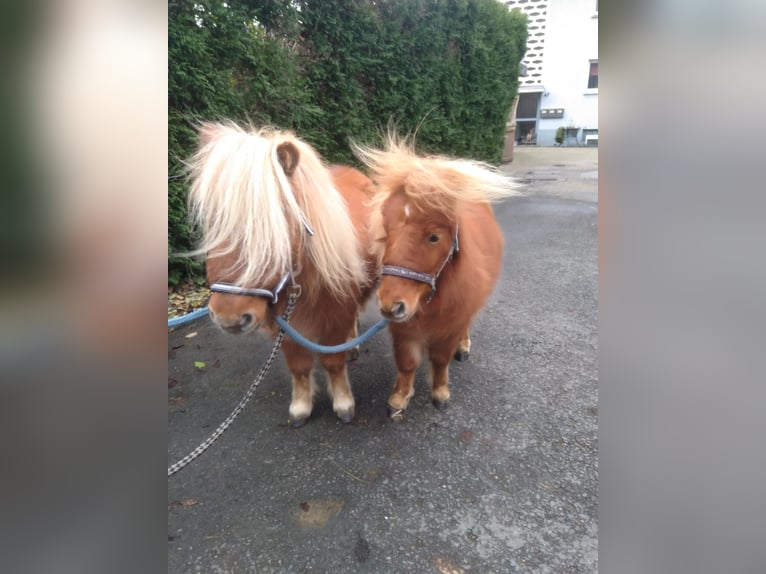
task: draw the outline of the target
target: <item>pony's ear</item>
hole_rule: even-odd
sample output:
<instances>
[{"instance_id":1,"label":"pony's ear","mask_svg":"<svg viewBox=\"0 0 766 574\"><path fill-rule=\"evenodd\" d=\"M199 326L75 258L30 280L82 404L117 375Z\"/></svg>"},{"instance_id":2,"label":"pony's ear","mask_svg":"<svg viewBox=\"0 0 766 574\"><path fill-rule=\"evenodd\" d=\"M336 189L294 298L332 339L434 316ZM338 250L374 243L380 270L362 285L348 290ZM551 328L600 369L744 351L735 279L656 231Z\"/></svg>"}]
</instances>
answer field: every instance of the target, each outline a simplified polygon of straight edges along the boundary
<instances>
[{"instance_id":1,"label":"pony's ear","mask_svg":"<svg viewBox=\"0 0 766 574\"><path fill-rule=\"evenodd\" d=\"M288 177L292 176L298 164L300 155L298 149L290 142L285 142L277 145L277 153L278 159L285 173Z\"/></svg>"},{"instance_id":2,"label":"pony's ear","mask_svg":"<svg viewBox=\"0 0 766 574\"><path fill-rule=\"evenodd\" d=\"M204 147L208 145L219 131L220 130L220 126L213 123L205 122L207 123L203 123L199 126L198 135L200 147Z\"/></svg>"}]
</instances>

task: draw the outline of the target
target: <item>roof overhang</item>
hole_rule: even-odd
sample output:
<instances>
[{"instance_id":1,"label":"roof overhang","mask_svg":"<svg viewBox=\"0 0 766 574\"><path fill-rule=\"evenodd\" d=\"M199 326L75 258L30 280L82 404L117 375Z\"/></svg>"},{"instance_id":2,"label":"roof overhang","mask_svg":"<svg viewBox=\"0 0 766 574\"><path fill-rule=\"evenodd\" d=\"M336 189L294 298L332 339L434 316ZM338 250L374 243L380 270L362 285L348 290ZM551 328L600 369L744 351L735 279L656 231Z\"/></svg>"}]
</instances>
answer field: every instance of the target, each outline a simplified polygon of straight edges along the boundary
<instances>
[{"instance_id":1,"label":"roof overhang","mask_svg":"<svg viewBox=\"0 0 766 574\"><path fill-rule=\"evenodd\" d=\"M519 94L526 93L541 93L545 92L544 86L540 84L534 85L523 85L519 86L518 91Z\"/></svg>"}]
</instances>

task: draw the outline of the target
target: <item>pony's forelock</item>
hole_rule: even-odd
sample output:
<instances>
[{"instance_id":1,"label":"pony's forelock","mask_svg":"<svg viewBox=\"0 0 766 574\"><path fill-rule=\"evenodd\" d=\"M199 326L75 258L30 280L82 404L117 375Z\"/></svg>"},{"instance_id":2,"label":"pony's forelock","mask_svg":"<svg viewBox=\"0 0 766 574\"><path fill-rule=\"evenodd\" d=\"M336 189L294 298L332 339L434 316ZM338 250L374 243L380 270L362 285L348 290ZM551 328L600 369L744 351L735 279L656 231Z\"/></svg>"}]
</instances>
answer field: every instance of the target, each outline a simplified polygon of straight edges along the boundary
<instances>
[{"instance_id":1,"label":"pony's forelock","mask_svg":"<svg viewBox=\"0 0 766 574\"><path fill-rule=\"evenodd\" d=\"M290 133L267 128L245 130L232 122L203 124L200 129L201 146L188 163L191 185L189 193L190 217L202 230L202 242L197 252L207 253L209 257L234 255L232 281L243 286L261 286L261 282L295 269L301 264L292 257L297 250L304 251L316 269L318 280L339 298L366 280L358 241L343 199L334 187L330 174L313 148ZM289 179L279 161L277 147L287 142L298 150L298 165ZM315 233L310 237L302 221L311 226Z\"/></svg>"}]
</instances>

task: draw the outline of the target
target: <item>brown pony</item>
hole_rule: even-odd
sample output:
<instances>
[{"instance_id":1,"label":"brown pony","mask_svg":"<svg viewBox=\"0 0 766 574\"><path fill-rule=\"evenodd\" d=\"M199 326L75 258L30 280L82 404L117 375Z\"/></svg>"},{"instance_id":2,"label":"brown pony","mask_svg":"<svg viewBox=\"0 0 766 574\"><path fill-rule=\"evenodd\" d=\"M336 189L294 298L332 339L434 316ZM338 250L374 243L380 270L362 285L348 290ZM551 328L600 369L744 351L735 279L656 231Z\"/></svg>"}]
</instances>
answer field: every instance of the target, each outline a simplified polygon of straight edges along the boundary
<instances>
[{"instance_id":1,"label":"brown pony","mask_svg":"<svg viewBox=\"0 0 766 574\"><path fill-rule=\"evenodd\" d=\"M278 329L273 318L285 310L288 290L299 284L302 292L289 322L303 335L323 345L340 345L355 336L358 312L371 293L377 274L376 259L371 253L368 225L372 184L365 175L349 167L326 167L314 149L288 132L263 129L246 131L234 124L207 124L200 128L200 147L189 163L192 182L189 197L191 213L204 232L199 253L207 254L207 275L214 291L209 302L210 317L221 329L231 333L246 333L262 327L275 338ZM295 427L303 425L312 412L314 391L313 354L286 337L282 349L294 383L288 418ZM355 404L347 376L346 353L322 354L319 360L329 376L328 387L336 414L346 423L352 421Z\"/></svg>"},{"instance_id":2,"label":"brown pony","mask_svg":"<svg viewBox=\"0 0 766 574\"><path fill-rule=\"evenodd\" d=\"M428 350L433 403L442 409L449 399L448 368L451 359L466 360L470 350L469 328L473 318L486 302L500 274L503 239L488 201L516 195L515 184L485 164L436 156L418 157L408 144L390 137L385 150L356 147L357 156L367 165L378 188L371 228L383 275L377 293L380 310L389 319L398 373L393 391L389 398L389 416L400 420L412 396L415 372Z\"/></svg>"}]
</instances>

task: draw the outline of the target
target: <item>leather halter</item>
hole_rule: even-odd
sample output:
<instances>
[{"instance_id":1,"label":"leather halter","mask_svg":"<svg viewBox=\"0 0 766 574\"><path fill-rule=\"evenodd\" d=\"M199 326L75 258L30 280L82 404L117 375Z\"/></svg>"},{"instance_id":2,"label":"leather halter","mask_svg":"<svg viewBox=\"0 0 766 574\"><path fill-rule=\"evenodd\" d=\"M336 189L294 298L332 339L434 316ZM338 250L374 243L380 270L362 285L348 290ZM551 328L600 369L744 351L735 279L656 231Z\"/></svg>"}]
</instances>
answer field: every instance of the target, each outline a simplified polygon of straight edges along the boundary
<instances>
[{"instance_id":1,"label":"leather halter","mask_svg":"<svg viewBox=\"0 0 766 574\"><path fill-rule=\"evenodd\" d=\"M217 292L236 295L264 297L270 299L270 304L277 304L279 293L283 290L294 274L287 272L281 278L273 290L262 288L244 288L231 283L221 282L215 282L210 287L211 292ZM316 234L305 217L301 212L301 222L309 236L313 236Z\"/></svg>"},{"instance_id":2,"label":"leather halter","mask_svg":"<svg viewBox=\"0 0 766 574\"><path fill-rule=\"evenodd\" d=\"M220 282L213 283L210 287L210 291L236 295L255 296L264 297L270 299L270 304L276 304L280 293L285 288L291 277L291 273L288 272L283 275L273 290L262 288L244 288L230 283Z\"/></svg>"},{"instance_id":3,"label":"leather halter","mask_svg":"<svg viewBox=\"0 0 766 574\"><path fill-rule=\"evenodd\" d=\"M436 291L436 283L445 266L450 262L453 257L459 250L458 228L456 225L455 235L450 250L441 266L435 274L428 274L413 270L409 268L393 265L383 265L381 274L395 276L427 284L431 287L431 292L426 302L427 304L432 299Z\"/></svg>"}]
</instances>

